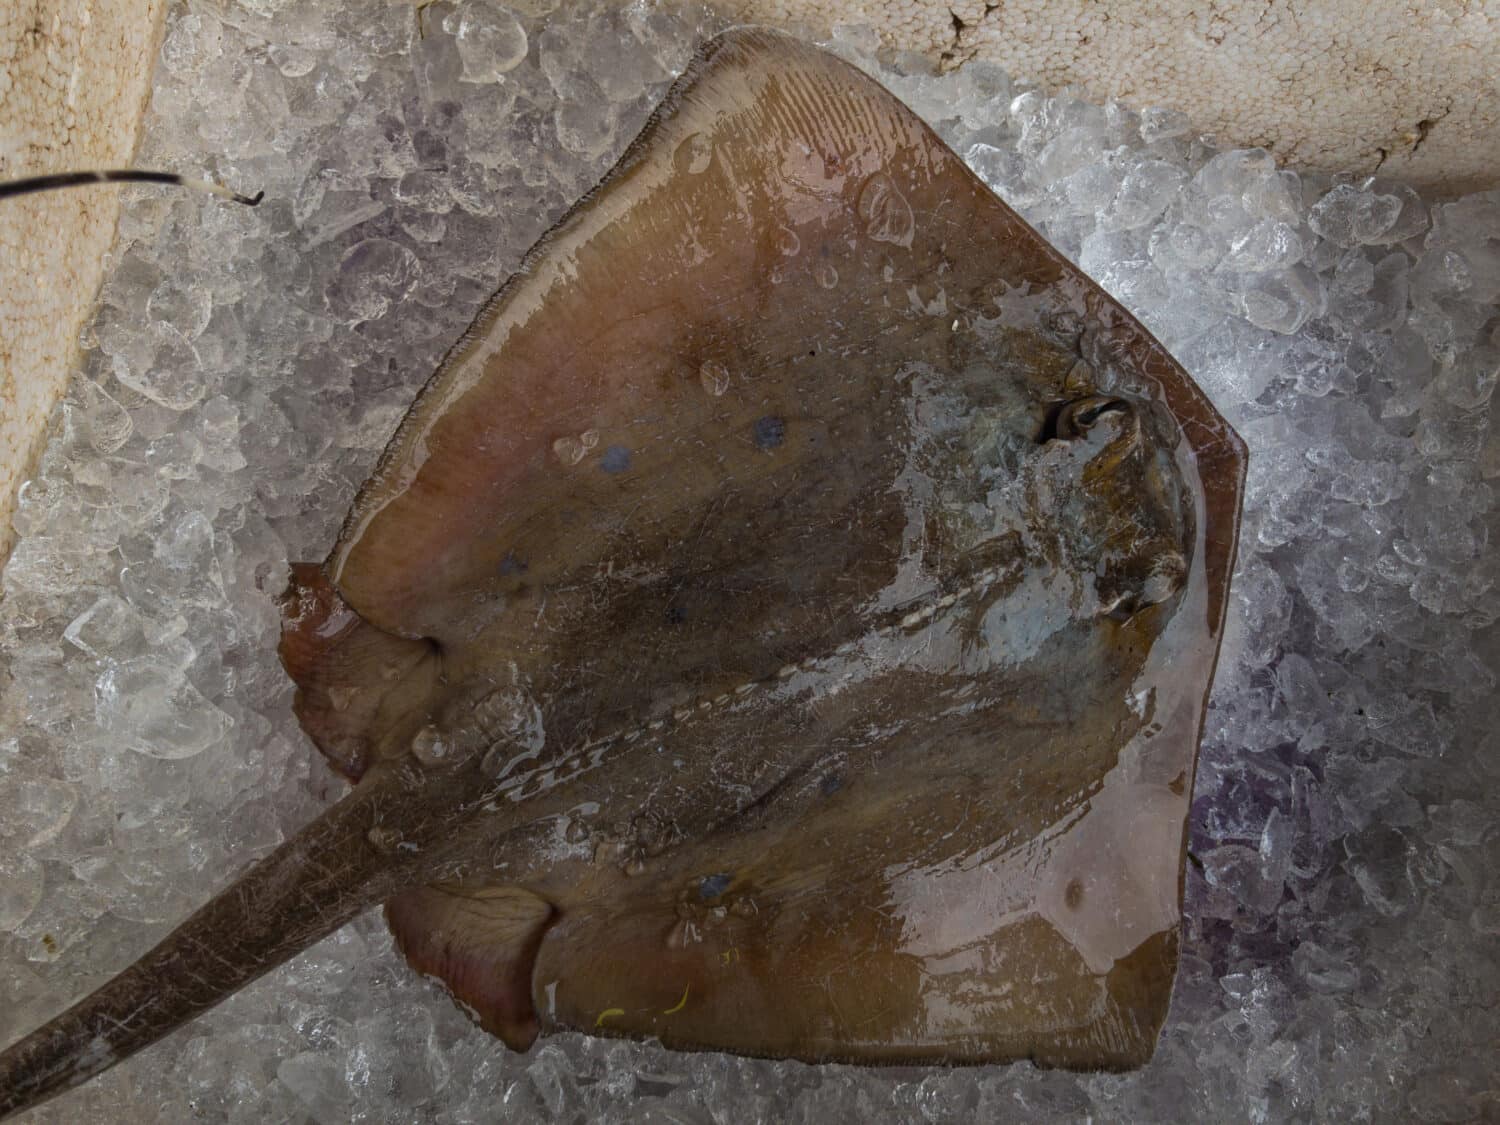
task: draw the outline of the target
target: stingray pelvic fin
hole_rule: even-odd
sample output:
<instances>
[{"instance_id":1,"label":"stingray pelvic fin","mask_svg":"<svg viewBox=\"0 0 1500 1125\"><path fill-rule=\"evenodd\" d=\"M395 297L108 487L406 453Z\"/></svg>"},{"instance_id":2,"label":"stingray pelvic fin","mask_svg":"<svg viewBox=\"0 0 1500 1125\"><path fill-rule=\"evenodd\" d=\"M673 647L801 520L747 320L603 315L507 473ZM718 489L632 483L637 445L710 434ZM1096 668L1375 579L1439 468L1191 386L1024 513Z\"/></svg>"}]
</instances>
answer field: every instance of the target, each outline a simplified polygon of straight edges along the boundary
<instances>
[{"instance_id":1,"label":"stingray pelvic fin","mask_svg":"<svg viewBox=\"0 0 1500 1125\"><path fill-rule=\"evenodd\" d=\"M555 911L549 903L523 889L507 886L472 888L437 885L406 890L386 904L386 918L401 950L414 970L441 979L457 1002L485 1029L519 1052L528 1049L539 1033L539 1023L532 999L532 973L538 950Z\"/></svg>"},{"instance_id":2,"label":"stingray pelvic fin","mask_svg":"<svg viewBox=\"0 0 1500 1125\"><path fill-rule=\"evenodd\" d=\"M345 602L318 565L305 563L292 566L292 579L282 601L283 626L279 652L286 670L298 688L293 708L307 733L334 769L351 781L359 781L371 763L380 729L405 710L403 699L424 697L436 668L435 650L425 641L396 636L369 623Z\"/></svg>"}]
</instances>

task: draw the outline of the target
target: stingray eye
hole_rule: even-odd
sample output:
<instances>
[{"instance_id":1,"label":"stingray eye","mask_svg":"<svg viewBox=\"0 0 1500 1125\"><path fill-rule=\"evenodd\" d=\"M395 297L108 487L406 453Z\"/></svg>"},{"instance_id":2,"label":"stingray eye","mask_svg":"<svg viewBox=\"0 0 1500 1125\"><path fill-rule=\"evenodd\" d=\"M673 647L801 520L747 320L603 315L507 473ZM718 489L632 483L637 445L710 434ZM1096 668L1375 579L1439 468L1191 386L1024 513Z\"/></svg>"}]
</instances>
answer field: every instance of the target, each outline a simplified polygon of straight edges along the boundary
<instances>
[{"instance_id":1,"label":"stingray eye","mask_svg":"<svg viewBox=\"0 0 1500 1125\"><path fill-rule=\"evenodd\" d=\"M1132 567L1122 576L1128 583L1116 591L1102 606L1105 616L1120 622L1127 621L1139 611L1168 600L1186 583L1187 563L1182 554L1174 549L1165 549L1149 561L1143 572L1139 565Z\"/></svg>"},{"instance_id":2,"label":"stingray eye","mask_svg":"<svg viewBox=\"0 0 1500 1125\"><path fill-rule=\"evenodd\" d=\"M1055 416L1052 437L1063 440L1072 440L1082 437L1106 414L1121 413L1133 419L1135 408L1129 401L1121 397L1104 395L1092 395L1063 404Z\"/></svg>"}]
</instances>

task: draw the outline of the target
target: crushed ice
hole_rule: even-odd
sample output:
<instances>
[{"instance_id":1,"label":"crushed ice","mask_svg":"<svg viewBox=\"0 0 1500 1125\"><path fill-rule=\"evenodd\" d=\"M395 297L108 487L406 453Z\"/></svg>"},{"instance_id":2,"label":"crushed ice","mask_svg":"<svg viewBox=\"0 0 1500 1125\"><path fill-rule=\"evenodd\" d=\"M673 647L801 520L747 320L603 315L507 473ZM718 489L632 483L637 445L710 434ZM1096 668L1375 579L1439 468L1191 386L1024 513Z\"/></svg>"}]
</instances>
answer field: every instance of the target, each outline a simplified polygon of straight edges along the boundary
<instances>
[{"instance_id":1,"label":"crushed ice","mask_svg":"<svg viewBox=\"0 0 1500 1125\"><path fill-rule=\"evenodd\" d=\"M36 1120L529 1120L539 1116L679 1120L977 1119L1464 1120L1493 1112L1500 887L1497 840L1500 553L1491 542L1500 445L1489 407L1500 365L1500 192L1433 205L1393 182L1297 177L1259 151L1215 151L1172 110L1131 111L1018 87L983 63L940 78L909 58L877 64L868 32L848 29L835 44L924 114L988 182L1142 318L1210 393L1253 450L1243 546L1193 806L1182 963L1170 1020L1154 1063L1137 1074L1084 1077L1012 1067L897 1073L778 1064L564 1036L512 1057L400 964L377 917L365 917L153 1050L36 1115ZM426 373L525 249L609 165L718 16L696 6L523 3L302 5L243 0L173 10L140 162L198 170L268 195L257 211L159 191L131 190L103 303L38 477L24 489L0 612L0 995L0 1038L11 1041L118 968L337 793L292 724L271 599L285 584L286 560L322 557L350 499Z\"/></svg>"}]
</instances>

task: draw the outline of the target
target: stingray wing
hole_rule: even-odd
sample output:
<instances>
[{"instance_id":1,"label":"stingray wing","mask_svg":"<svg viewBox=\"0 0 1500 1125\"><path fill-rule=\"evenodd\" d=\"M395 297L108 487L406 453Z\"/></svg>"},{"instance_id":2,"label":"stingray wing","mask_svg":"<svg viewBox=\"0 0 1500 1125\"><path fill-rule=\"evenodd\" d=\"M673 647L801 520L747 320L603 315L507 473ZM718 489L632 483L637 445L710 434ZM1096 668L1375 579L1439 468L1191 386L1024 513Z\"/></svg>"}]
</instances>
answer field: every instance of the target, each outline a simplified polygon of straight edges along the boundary
<instances>
[{"instance_id":1,"label":"stingray wing","mask_svg":"<svg viewBox=\"0 0 1500 1125\"><path fill-rule=\"evenodd\" d=\"M1058 676L1079 653L1078 638L1057 638L1023 675L979 683L913 671L917 653L979 610L974 606L908 634L904 665L828 696L826 682L785 686L772 718L757 708L681 734L668 745L681 754L728 740L755 756L798 738L811 748L801 768L684 844L634 870L590 861L553 870L535 885L560 908L532 974L532 999L541 1027L658 1038L668 1045L820 1061L973 1063L1028 1057L1056 1065L1121 1067L1149 1059L1165 1013L1176 954L1183 780L1118 766L1117 732L1134 728L1143 747L1149 738L1106 675L1086 685Z\"/></svg>"},{"instance_id":2,"label":"stingray wing","mask_svg":"<svg viewBox=\"0 0 1500 1125\"><path fill-rule=\"evenodd\" d=\"M888 488L908 416L900 375L911 362L938 362L953 370L995 356L971 331L977 324L1012 337L995 382L1024 385L1026 424L1036 431L1079 357L1078 326L1117 363L1154 380L1183 425L1201 426L1198 456L1237 457L1233 437L1157 344L998 201L919 120L880 87L834 57L770 32L740 31L709 44L611 175L536 246L428 385L354 507L328 566L336 588L362 616L387 631L437 641L447 654L504 648L523 671L546 678L566 635L594 639L599 605L630 585L640 620L612 622L613 633L671 680L721 660L728 683L761 675L796 656L852 596L888 584L900 552L902 515ZM715 598L682 574L734 575L759 597ZM997 297L1031 293L1025 312L999 313ZM1222 576L1227 556L1220 542L1207 562ZM667 630L686 616L705 628ZM545 601L546 633L533 628Z\"/></svg>"}]
</instances>

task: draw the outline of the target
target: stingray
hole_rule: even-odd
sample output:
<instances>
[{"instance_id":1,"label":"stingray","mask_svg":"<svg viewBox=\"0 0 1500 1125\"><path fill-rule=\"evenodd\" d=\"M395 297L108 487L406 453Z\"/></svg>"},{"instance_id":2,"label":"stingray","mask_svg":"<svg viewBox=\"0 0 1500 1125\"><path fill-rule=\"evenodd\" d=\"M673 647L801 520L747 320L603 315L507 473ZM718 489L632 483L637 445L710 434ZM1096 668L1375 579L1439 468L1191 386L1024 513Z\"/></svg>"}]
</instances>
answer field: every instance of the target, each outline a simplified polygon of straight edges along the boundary
<instances>
[{"instance_id":1,"label":"stingray","mask_svg":"<svg viewBox=\"0 0 1500 1125\"><path fill-rule=\"evenodd\" d=\"M549 1031L654 1038L669 1046L825 1062L956 1064L1024 1059L1077 1068L1131 1068L1152 1055L1175 972L1188 798L1236 545L1245 456L1241 442L1159 342L1006 207L910 110L849 64L777 33L742 28L707 43L615 168L536 245L428 381L356 500L327 562L294 566L280 646L302 727L353 791L103 987L0 1056L0 1109L14 1112L85 1080L156 1040L377 903L411 966L440 980L472 1018L518 1052Z\"/></svg>"}]
</instances>

